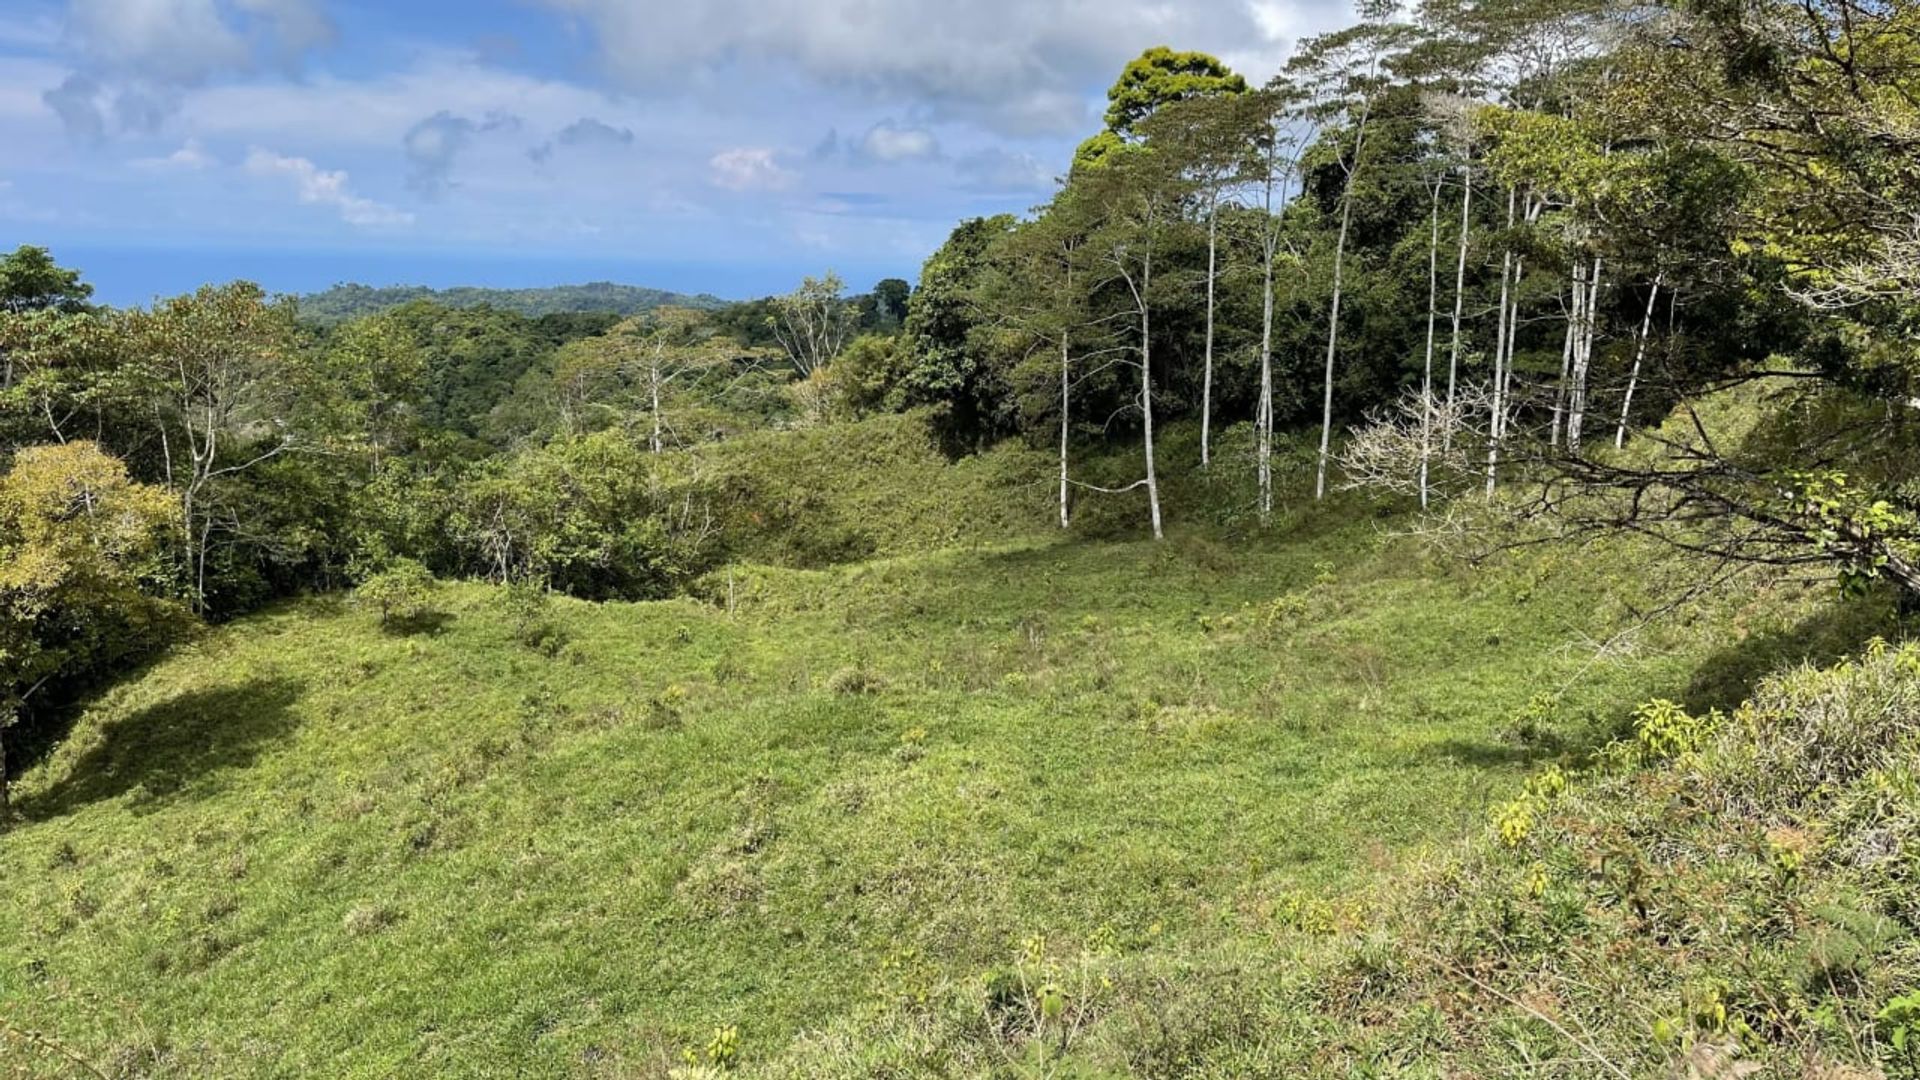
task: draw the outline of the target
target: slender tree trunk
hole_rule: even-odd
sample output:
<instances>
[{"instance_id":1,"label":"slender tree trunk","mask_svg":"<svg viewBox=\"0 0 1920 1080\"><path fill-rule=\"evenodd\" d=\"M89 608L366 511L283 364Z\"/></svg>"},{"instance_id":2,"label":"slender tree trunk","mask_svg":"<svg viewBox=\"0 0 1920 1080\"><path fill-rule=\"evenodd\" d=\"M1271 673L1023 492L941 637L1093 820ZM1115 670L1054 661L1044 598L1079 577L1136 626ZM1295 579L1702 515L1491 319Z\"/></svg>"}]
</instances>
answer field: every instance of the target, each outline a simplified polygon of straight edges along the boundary
<instances>
[{"instance_id":1,"label":"slender tree trunk","mask_svg":"<svg viewBox=\"0 0 1920 1080\"><path fill-rule=\"evenodd\" d=\"M1153 536L1157 541L1163 538L1161 508L1158 493L1154 439L1151 367L1151 331L1150 306L1147 300L1151 288L1152 258L1150 253L1143 262L1142 287L1140 297L1141 331L1141 398L1143 413L1143 437L1147 488Z\"/></svg>"},{"instance_id":2,"label":"slender tree trunk","mask_svg":"<svg viewBox=\"0 0 1920 1080\"><path fill-rule=\"evenodd\" d=\"M1333 417L1334 383L1340 311L1342 306L1344 252L1349 232L1352 202L1352 178L1350 173L1343 203L1341 223L1337 238L1333 277L1333 286L1324 376L1323 419L1317 467L1315 499L1324 498L1330 451L1331 426Z\"/></svg>"},{"instance_id":3,"label":"slender tree trunk","mask_svg":"<svg viewBox=\"0 0 1920 1080\"><path fill-rule=\"evenodd\" d=\"M1258 414L1256 418L1257 440L1257 463L1259 498L1259 516L1263 526L1269 522L1272 511L1273 386L1272 371L1273 285L1273 243L1269 241L1263 274L1262 333L1260 355L1260 384Z\"/></svg>"},{"instance_id":4,"label":"slender tree trunk","mask_svg":"<svg viewBox=\"0 0 1920 1080\"><path fill-rule=\"evenodd\" d=\"M1210 200L1208 212L1208 262L1207 267L1201 446L1201 463L1204 468L1210 464L1211 389L1213 380L1215 333L1217 263L1217 196Z\"/></svg>"},{"instance_id":5,"label":"slender tree trunk","mask_svg":"<svg viewBox=\"0 0 1920 1080\"><path fill-rule=\"evenodd\" d=\"M1509 305L1514 254L1509 246L1503 255L1492 379L1492 397L1485 485L1486 496L1491 497L1495 491L1506 407L1504 392L1506 381L1504 375L1505 351L1509 340L1508 329ZM1510 189L1507 216L1508 229L1514 224L1517 202L1517 189Z\"/></svg>"},{"instance_id":6,"label":"slender tree trunk","mask_svg":"<svg viewBox=\"0 0 1920 1080\"><path fill-rule=\"evenodd\" d=\"M1458 247L1454 301L1451 324L1450 356L1446 395L1448 414L1452 414L1456 399L1456 389L1463 342L1462 335L1463 308L1465 295L1464 286L1469 248L1470 218L1473 188L1471 165L1462 168L1464 186ZM1443 435L1443 449L1451 450L1453 433L1450 427Z\"/></svg>"},{"instance_id":7,"label":"slender tree trunk","mask_svg":"<svg viewBox=\"0 0 1920 1080\"><path fill-rule=\"evenodd\" d=\"M1350 229L1354 181L1360 167L1373 97L1369 95L1364 98L1361 112L1356 128L1354 151L1351 165L1346 169L1342 200L1341 224L1337 237L1324 385L1323 420L1316 479L1316 500L1324 497L1329 460L1335 371L1340 312L1343 295L1344 255ZM1377 57L1374 66L1377 71Z\"/></svg>"},{"instance_id":8,"label":"slender tree trunk","mask_svg":"<svg viewBox=\"0 0 1920 1080\"><path fill-rule=\"evenodd\" d=\"M1260 389L1256 420L1258 492L1258 514L1263 527L1270 523L1273 505L1272 461L1274 406L1273 399L1272 348L1274 312L1273 294L1275 262L1279 245L1279 223L1274 220L1274 195L1272 178L1276 159L1271 149L1264 192L1263 250L1262 315L1260 355ZM1281 201L1284 206L1287 185L1281 185Z\"/></svg>"},{"instance_id":9,"label":"slender tree trunk","mask_svg":"<svg viewBox=\"0 0 1920 1080\"><path fill-rule=\"evenodd\" d=\"M1550 434L1550 446L1558 448L1562 439L1562 431L1567 405L1573 358L1584 299L1582 273L1584 262L1576 262L1571 270L1567 320L1563 344L1562 364L1557 385Z\"/></svg>"},{"instance_id":10,"label":"slender tree trunk","mask_svg":"<svg viewBox=\"0 0 1920 1080\"><path fill-rule=\"evenodd\" d=\"M1068 456L1069 450L1070 418L1070 371L1069 334L1063 330L1060 343L1061 383L1059 453L1059 515L1060 527L1064 530L1070 527Z\"/></svg>"},{"instance_id":11,"label":"slender tree trunk","mask_svg":"<svg viewBox=\"0 0 1920 1080\"><path fill-rule=\"evenodd\" d=\"M1664 280L1663 273L1657 273L1652 285L1627 386L1623 400L1620 420L1616 432L1615 449L1623 448L1629 424L1632 403L1649 340L1654 309Z\"/></svg>"},{"instance_id":12,"label":"slender tree trunk","mask_svg":"<svg viewBox=\"0 0 1920 1080\"><path fill-rule=\"evenodd\" d=\"M1577 455L1581 449L1583 429L1588 397L1588 381L1597 319L1596 315L1602 280L1602 260L1597 255L1593 260L1587 287L1587 295L1580 331L1580 340L1576 346L1573 369L1571 398L1567 423L1567 447L1569 452Z\"/></svg>"},{"instance_id":13,"label":"slender tree trunk","mask_svg":"<svg viewBox=\"0 0 1920 1080\"><path fill-rule=\"evenodd\" d=\"M10 779L6 754L5 731L6 725L4 721L0 721L0 833L5 830L11 817L10 794Z\"/></svg>"},{"instance_id":14,"label":"slender tree trunk","mask_svg":"<svg viewBox=\"0 0 1920 1080\"><path fill-rule=\"evenodd\" d=\"M1512 299L1507 324L1507 336L1501 393L1508 406L1502 417L1501 426L1502 438L1506 436L1513 411L1513 388L1521 298L1519 288L1525 273L1525 257L1518 255L1514 258Z\"/></svg>"},{"instance_id":15,"label":"slender tree trunk","mask_svg":"<svg viewBox=\"0 0 1920 1080\"><path fill-rule=\"evenodd\" d=\"M662 422L660 395L660 372L657 359L649 368L649 384L652 426L650 438L650 449L652 453L657 454L663 451Z\"/></svg>"},{"instance_id":16,"label":"slender tree trunk","mask_svg":"<svg viewBox=\"0 0 1920 1080\"><path fill-rule=\"evenodd\" d=\"M1429 506L1429 477L1432 446L1433 398L1433 367L1436 336L1439 233L1439 200L1444 178L1435 178L1430 215L1429 300L1422 393L1422 440L1419 476L1419 499L1423 509Z\"/></svg>"}]
</instances>

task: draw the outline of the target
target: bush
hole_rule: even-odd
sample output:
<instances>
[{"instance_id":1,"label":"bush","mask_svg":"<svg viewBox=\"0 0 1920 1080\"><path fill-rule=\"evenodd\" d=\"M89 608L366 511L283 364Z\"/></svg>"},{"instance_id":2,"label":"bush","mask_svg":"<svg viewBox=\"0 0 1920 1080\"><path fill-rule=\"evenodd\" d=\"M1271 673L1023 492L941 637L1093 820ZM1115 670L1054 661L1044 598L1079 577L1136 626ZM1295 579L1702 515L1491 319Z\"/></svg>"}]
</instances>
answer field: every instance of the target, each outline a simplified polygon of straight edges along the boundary
<instances>
[{"instance_id":1,"label":"bush","mask_svg":"<svg viewBox=\"0 0 1920 1080\"><path fill-rule=\"evenodd\" d=\"M710 567L717 553L717 531L712 524L712 494L700 474L698 462L684 455L654 454L619 431L609 431L560 442L482 467L462 487L452 528L462 536L473 565L500 579L542 578L557 590L586 599L652 599L672 595L688 580Z\"/></svg>"},{"instance_id":2,"label":"bush","mask_svg":"<svg viewBox=\"0 0 1920 1080\"><path fill-rule=\"evenodd\" d=\"M505 606L511 623L512 635L517 642L550 657L558 655L567 643L567 636L554 618L554 606L550 590L543 580L523 579L510 583L505 592Z\"/></svg>"},{"instance_id":3,"label":"bush","mask_svg":"<svg viewBox=\"0 0 1920 1080\"><path fill-rule=\"evenodd\" d=\"M356 602L378 610L381 625L391 627L417 623L431 613L431 605L436 584L432 575L422 564L410 559L397 559L382 571L366 579L355 591Z\"/></svg>"}]
</instances>

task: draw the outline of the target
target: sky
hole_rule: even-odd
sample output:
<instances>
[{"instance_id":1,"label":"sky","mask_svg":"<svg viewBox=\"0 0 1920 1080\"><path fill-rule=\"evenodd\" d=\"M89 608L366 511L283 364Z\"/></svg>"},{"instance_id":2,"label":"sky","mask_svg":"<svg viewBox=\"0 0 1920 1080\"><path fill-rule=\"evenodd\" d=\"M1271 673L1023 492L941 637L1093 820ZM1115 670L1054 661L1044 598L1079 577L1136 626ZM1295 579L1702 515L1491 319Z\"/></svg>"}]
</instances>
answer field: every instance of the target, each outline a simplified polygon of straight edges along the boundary
<instances>
[{"instance_id":1,"label":"sky","mask_svg":"<svg viewBox=\"0 0 1920 1080\"><path fill-rule=\"evenodd\" d=\"M0 249L38 243L83 271L106 303L133 304L242 276L275 291L308 292L336 283L525 286L611 280L741 299L788 289L804 274L835 269L856 291L887 275L915 279L920 263L964 217L1027 210L1048 197L1078 141L1097 129L1106 90L1127 60L1154 44L1213 52L1255 82L1276 72L1299 38L1348 22L1346 0L0 0Z\"/></svg>"}]
</instances>

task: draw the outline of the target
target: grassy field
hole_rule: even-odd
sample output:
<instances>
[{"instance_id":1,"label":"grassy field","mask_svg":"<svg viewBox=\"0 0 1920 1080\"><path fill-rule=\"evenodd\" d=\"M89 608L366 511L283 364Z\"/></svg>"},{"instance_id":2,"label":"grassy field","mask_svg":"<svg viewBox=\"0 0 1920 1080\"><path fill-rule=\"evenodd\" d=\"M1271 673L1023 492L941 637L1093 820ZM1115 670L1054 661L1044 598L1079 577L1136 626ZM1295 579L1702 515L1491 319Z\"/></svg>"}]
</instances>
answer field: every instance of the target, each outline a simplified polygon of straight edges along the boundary
<instances>
[{"instance_id":1,"label":"grassy field","mask_svg":"<svg viewBox=\"0 0 1920 1080\"><path fill-rule=\"evenodd\" d=\"M1255 538L1179 530L1165 543L1037 538L806 571L742 565L707 578L698 598L643 604L556 603L557 638L524 645L504 589L446 585L431 624L396 633L338 598L295 601L208 634L102 694L18 785L25 822L0 842L0 1075L84 1075L52 1042L115 1076L661 1076L724 1025L738 1028L737 1065L756 1069L810 1030L905 1008L988 975L1043 938L1149 957L1237 946L1257 951L1302 928L1363 922L1370 892L1419 854L1472 832L1544 762L1572 758L1616 732L1635 704L1655 695L1724 704L1783 657L1853 647L1865 631L1825 614L1825 588L1751 590L1643 627L1640 614L1682 568L1635 548L1562 549L1472 570L1432 559L1374 507L1343 499Z\"/></svg>"}]
</instances>

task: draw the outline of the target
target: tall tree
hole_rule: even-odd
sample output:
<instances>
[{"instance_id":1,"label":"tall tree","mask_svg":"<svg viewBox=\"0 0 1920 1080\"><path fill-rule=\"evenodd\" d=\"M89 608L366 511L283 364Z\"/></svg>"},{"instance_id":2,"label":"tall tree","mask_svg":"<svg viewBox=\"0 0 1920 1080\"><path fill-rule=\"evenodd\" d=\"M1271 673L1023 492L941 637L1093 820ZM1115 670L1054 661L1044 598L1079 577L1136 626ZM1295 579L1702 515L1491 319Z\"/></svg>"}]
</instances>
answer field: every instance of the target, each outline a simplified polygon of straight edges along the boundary
<instances>
[{"instance_id":1,"label":"tall tree","mask_svg":"<svg viewBox=\"0 0 1920 1080\"><path fill-rule=\"evenodd\" d=\"M913 359L899 386L903 406L932 405L944 411L943 421L949 441L960 446L979 446L1008 433L1012 413L1004 389L977 334L988 319L978 304L978 289L991 245L1016 227L1011 214L965 220L953 230L947 241L926 260L902 332Z\"/></svg>"},{"instance_id":2,"label":"tall tree","mask_svg":"<svg viewBox=\"0 0 1920 1080\"><path fill-rule=\"evenodd\" d=\"M1053 368L1045 377L1025 377L1026 363L1016 367L1016 382L1030 391L1022 395L1022 414L1032 419L1057 411L1057 456L1058 521L1062 530L1071 526L1071 489L1074 483L1070 469L1076 360L1096 360L1108 355L1110 340L1092 303L1094 269L1088 265L1087 249L1099 212L1078 188L1059 192L1032 220L999 237L987 250L984 270L976 285L976 303L998 334L1007 338L1006 348L1034 361L1044 358L1049 362L1030 365L1036 373ZM1046 404L1024 405L1029 400Z\"/></svg>"},{"instance_id":3,"label":"tall tree","mask_svg":"<svg viewBox=\"0 0 1920 1080\"><path fill-rule=\"evenodd\" d=\"M1247 90L1246 82L1216 57L1202 52L1176 51L1164 46L1150 48L1127 65L1106 95L1109 102L1103 129L1081 144L1075 155L1075 167L1094 164L1114 149L1141 139L1140 125L1165 105L1190 99L1240 94Z\"/></svg>"},{"instance_id":4,"label":"tall tree","mask_svg":"<svg viewBox=\"0 0 1920 1080\"><path fill-rule=\"evenodd\" d=\"M1262 127L1261 110L1231 83L1215 94L1190 96L1170 103L1136 125L1150 143L1184 164L1206 234L1206 260L1204 274L1204 330L1200 446L1202 467L1210 464L1215 365L1217 290L1220 274L1219 215L1222 204L1248 179Z\"/></svg>"},{"instance_id":5,"label":"tall tree","mask_svg":"<svg viewBox=\"0 0 1920 1080\"><path fill-rule=\"evenodd\" d=\"M1376 103L1389 84L1385 72L1388 59L1409 41L1411 27L1391 20L1399 5L1393 0L1362 0L1363 23L1309 40L1288 67L1313 94L1325 123L1336 128L1333 145L1334 159L1342 178L1333 261L1325 363L1321 433L1316 473L1315 498L1324 498L1330 455L1335 379L1348 243L1351 231L1356 181L1366 167L1371 121Z\"/></svg>"},{"instance_id":6,"label":"tall tree","mask_svg":"<svg viewBox=\"0 0 1920 1080\"><path fill-rule=\"evenodd\" d=\"M94 288L81 280L79 270L57 266L47 248L23 245L0 258L0 316L18 316L44 310L73 314L86 311ZM16 376L14 348L0 341L0 391L12 389Z\"/></svg>"},{"instance_id":7,"label":"tall tree","mask_svg":"<svg viewBox=\"0 0 1920 1080\"><path fill-rule=\"evenodd\" d=\"M158 584L167 578L159 561L176 514L168 491L131 481L124 464L91 442L77 441L61 445L30 447L18 452L0 482L0 824L9 810L5 732L38 691L51 680L118 661L151 644L170 621Z\"/></svg>"},{"instance_id":8,"label":"tall tree","mask_svg":"<svg viewBox=\"0 0 1920 1080\"><path fill-rule=\"evenodd\" d=\"M1115 315L1132 323L1135 328L1134 364L1139 372L1139 392L1133 403L1141 419L1144 478L1117 491L1146 488L1151 529L1156 541L1164 536L1155 441L1154 344L1154 313L1161 307L1172 284L1163 274L1162 249L1180 219L1181 207L1190 195L1189 182L1178 159L1151 146L1126 146L1076 170L1069 186L1103 210L1099 226L1087 246L1097 265L1103 268Z\"/></svg>"},{"instance_id":9,"label":"tall tree","mask_svg":"<svg viewBox=\"0 0 1920 1080\"><path fill-rule=\"evenodd\" d=\"M1291 188L1298 182L1301 158L1312 142L1315 128L1309 113L1301 107L1306 98L1283 77L1276 77L1262 92L1257 101L1262 130L1259 135L1257 177L1260 189L1260 211L1257 240L1261 270L1261 322L1259 344L1259 368L1255 426L1258 517L1263 525L1270 521L1273 508L1272 460L1275 424L1274 372L1276 272L1283 257L1298 254L1287 251L1286 213Z\"/></svg>"},{"instance_id":10,"label":"tall tree","mask_svg":"<svg viewBox=\"0 0 1920 1080\"><path fill-rule=\"evenodd\" d=\"M259 286L244 282L208 288L122 315L122 331L136 351L151 390L152 413L165 481L175 493L188 556L187 576L196 613L207 609L209 560L217 541L244 531L247 506L223 497L226 482L300 446L293 408L303 377L293 335L291 305L269 303Z\"/></svg>"},{"instance_id":11,"label":"tall tree","mask_svg":"<svg viewBox=\"0 0 1920 1080\"><path fill-rule=\"evenodd\" d=\"M806 377L823 368L838 354L855 330L855 312L844 296L844 281L836 274L829 270L823 277L809 276L792 292L776 298L771 323L775 335L800 374Z\"/></svg>"}]
</instances>

